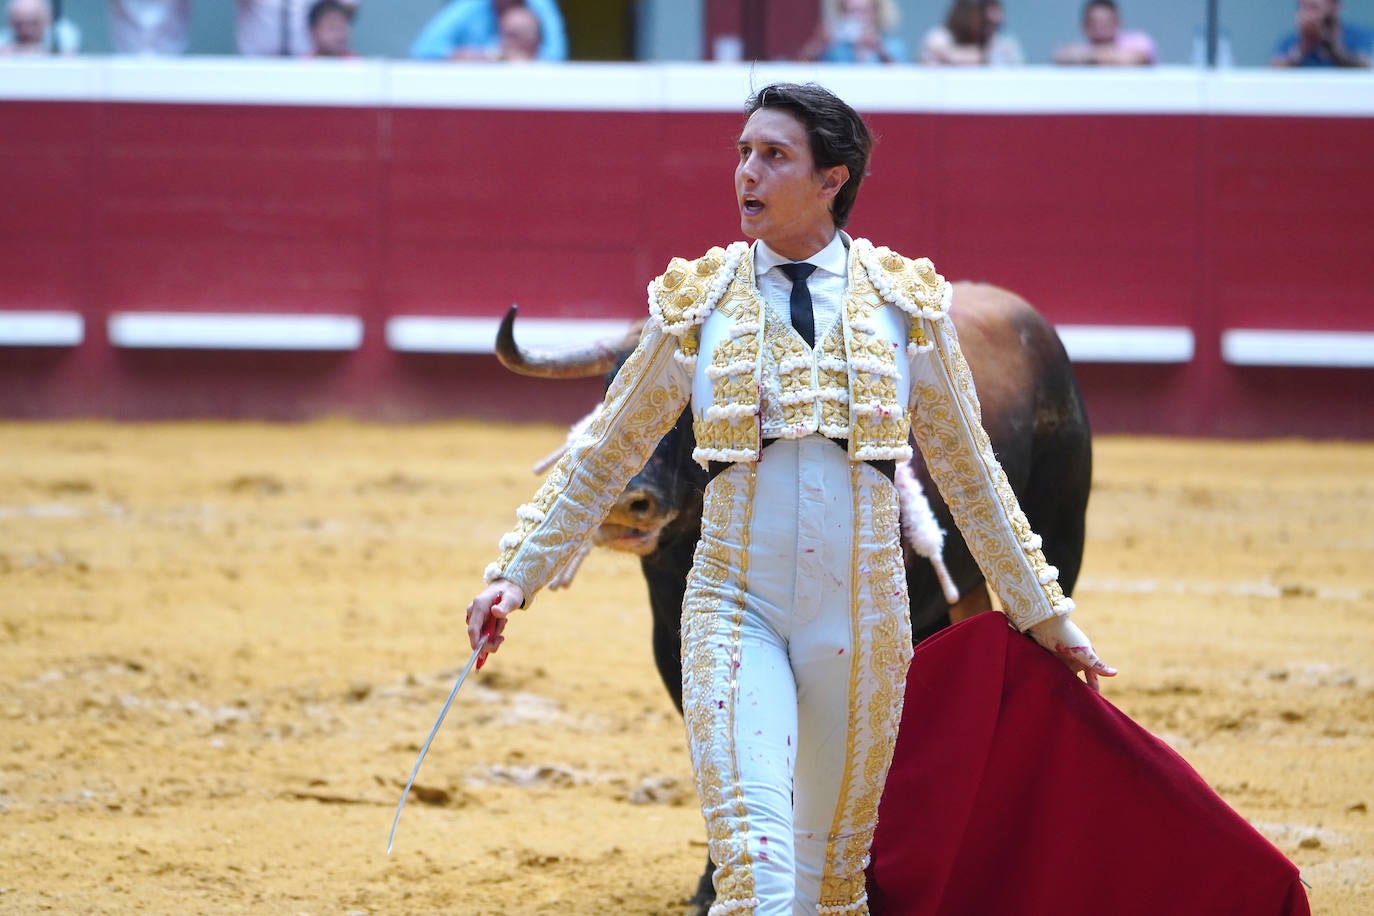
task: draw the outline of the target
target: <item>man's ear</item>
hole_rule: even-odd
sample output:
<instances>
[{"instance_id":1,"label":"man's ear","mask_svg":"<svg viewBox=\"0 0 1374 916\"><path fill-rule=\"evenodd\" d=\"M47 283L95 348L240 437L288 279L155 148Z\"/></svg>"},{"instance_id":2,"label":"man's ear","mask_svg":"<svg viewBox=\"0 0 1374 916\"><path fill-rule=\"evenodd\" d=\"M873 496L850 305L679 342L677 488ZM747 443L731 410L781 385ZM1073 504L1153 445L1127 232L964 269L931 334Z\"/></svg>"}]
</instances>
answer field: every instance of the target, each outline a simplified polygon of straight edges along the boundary
<instances>
[{"instance_id":1,"label":"man's ear","mask_svg":"<svg viewBox=\"0 0 1374 916\"><path fill-rule=\"evenodd\" d=\"M847 165L840 164L827 169L821 170L822 180L820 191L823 200L832 200L849 179L850 175Z\"/></svg>"}]
</instances>

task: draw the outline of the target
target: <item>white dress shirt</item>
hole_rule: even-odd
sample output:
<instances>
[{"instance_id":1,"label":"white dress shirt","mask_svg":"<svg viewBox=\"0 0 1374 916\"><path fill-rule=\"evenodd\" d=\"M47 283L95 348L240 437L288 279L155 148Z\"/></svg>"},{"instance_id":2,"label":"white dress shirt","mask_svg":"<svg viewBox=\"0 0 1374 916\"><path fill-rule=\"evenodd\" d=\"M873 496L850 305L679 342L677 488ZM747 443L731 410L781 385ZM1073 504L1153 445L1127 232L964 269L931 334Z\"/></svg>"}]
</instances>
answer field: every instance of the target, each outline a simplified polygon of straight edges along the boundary
<instances>
[{"instance_id":1,"label":"white dress shirt","mask_svg":"<svg viewBox=\"0 0 1374 916\"><path fill-rule=\"evenodd\" d=\"M812 299L815 340L820 342L838 317L847 282L847 264L848 250L844 233L837 231L827 246L802 262L815 265L817 269L806 283ZM790 301L792 282L778 266L795 262L781 256L760 240L755 247L755 275L758 289L766 304L780 315L790 318Z\"/></svg>"},{"instance_id":2,"label":"white dress shirt","mask_svg":"<svg viewBox=\"0 0 1374 916\"><path fill-rule=\"evenodd\" d=\"M112 44L116 53L125 54L176 56L184 54L188 48L190 15L190 0L109 0L109 13Z\"/></svg>"}]
</instances>

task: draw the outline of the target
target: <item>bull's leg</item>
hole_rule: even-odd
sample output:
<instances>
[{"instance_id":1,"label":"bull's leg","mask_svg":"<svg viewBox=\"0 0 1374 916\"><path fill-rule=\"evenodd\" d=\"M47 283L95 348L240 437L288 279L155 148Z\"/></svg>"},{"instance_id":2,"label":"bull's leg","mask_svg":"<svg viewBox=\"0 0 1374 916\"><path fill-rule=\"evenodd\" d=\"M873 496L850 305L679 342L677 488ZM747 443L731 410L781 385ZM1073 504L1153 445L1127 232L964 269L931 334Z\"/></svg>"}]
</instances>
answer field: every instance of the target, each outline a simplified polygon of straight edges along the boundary
<instances>
[{"instance_id":1,"label":"bull's leg","mask_svg":"<svg viewBox=\"0 0 1374 916\"><path fill-rule=\"evenodd\" d=\"M641 559L641 568L647 584L652 618L652 644L656 668L665 687L680 714L682 710L681 612L686 585L686 576L691 567L692 557L699 534L698 528L682 536L661 543L659 549Z\"/></svg>"},{"instance_id":2,"label":"bull's leg","mask_svg":"<svg viewBox=\"0 0 1374 916\"><path fill-rule=\"evenodd\" d=\"M695 894L688 900L684 916L706 916L716 896L713 884L715 866L708 854L704 871L700 877Z\"/></svg>"}]
</instances>

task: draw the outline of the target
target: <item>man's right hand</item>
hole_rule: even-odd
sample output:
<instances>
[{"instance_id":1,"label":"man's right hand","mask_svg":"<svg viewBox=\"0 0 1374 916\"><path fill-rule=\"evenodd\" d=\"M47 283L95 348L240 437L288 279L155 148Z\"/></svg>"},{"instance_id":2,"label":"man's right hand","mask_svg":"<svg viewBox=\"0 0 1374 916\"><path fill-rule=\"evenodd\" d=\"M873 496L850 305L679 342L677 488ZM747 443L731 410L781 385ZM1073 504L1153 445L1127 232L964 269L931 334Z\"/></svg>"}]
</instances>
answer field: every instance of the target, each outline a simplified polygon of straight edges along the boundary
<instances>
[{"instance_id":1,"label":"man's right hand","mask_svg":"<svg viewBox=\"0 0 1374 916\"><path fill-rule=\"evenodd\" d=\"M466 613L467 629L471 648L475 650L490 617L493 621L494 636L487 642L481 656L482 661L505 641L503 634L509 613L523 606L525 599L523 591L519 586L505 579L496 579L469 603Z\"/></svg>"}]
</instances>

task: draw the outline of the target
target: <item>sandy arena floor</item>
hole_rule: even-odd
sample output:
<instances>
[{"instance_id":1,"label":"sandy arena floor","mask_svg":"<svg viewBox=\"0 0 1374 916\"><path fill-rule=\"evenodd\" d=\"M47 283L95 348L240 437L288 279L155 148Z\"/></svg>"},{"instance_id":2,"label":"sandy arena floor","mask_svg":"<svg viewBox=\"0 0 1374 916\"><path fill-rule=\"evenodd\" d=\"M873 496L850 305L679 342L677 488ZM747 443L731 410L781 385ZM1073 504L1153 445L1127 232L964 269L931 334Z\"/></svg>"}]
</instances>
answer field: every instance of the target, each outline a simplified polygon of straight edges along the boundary
<instances>
[{"instance_id":1,"label":"sandy arena floor","mask_svg":"<svg viewBox=\"0 0 1374 916\"><path fill-rule=\"evenodd\" d=\"M706 855L681 726L652 669L644 590L632 557L594 554L570 592L548 595L512 623L510 644L464 688L427 759L389 859L384 848L395 805L418 750L466 654L461 613L516 506L536 485L528 466L562 439L562 429L451 424L394 427L328 422L299 426L227 425L0 424L0 913L148 914L676 914ZM1224 797L1302 867L1316 914L1374 912L1374 445L1230 444L1109 438L1100 440L1078 619L1122 675L1105 687L1112 700L1181 752Z\"/></svg>"}]
</instances>

